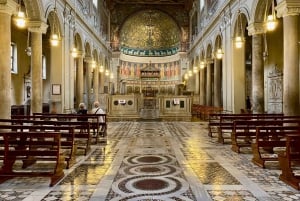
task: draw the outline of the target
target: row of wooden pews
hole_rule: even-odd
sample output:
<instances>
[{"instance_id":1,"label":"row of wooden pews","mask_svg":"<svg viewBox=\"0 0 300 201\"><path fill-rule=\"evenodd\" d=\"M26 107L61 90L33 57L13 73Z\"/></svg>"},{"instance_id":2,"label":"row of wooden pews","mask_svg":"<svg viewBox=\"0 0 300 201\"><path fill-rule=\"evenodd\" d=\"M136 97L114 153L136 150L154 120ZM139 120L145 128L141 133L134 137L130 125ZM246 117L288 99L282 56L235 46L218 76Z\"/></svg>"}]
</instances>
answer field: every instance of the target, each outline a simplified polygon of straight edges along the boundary
<instances>
[{"instance_id":1,"label":"row of wooden pews","mask_svg":"<svg viewBox=\"0 0 300 201\"><path fill-rule=\"evenodd\" d=\"M14 116L10 119L0 119L0 159L2 162L2 166L0 170L0 183L17 176L47 176L51 178L50 186L54 185L64 177L64 173L63 169L72 167L76 162L76 155L81 154L87 155L91 147L91 139L94 139L94 143L99 143L98 138L106 139L107 134L107 130L106 114L97 115L99 114L80 115L74 114L55 114L41 113L27 116L20 115Z\"/></svg>"},{"instance_id":2,"label":"row of wooden pews","mask_svg":"<svg viewBox=\"0 0 300 201\"><path fill-rule=\"evenodd\" d=\"M280 168L282 172L280 176L281 180L299 190L300 176L296 175L295 167L300 168L300 116L288 116L281 114L223 114L210 114L208 122L208 135L211 137L217 137L219 143L226 143L227 139L231 144L231 149L235 152L240 153L242 147L250 147L253 155L252 162L261 167L265 168L265 163L269 161L279 161Z\"/></svg>"}]
</instances>

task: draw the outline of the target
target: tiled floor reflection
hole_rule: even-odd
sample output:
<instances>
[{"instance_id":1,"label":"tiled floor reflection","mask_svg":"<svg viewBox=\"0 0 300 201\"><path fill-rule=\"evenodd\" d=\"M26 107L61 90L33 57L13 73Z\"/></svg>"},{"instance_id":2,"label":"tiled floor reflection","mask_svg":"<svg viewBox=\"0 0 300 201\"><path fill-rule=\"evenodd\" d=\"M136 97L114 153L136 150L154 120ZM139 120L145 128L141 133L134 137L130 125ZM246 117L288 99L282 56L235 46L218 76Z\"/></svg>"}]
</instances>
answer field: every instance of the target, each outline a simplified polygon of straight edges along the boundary
<instances>
[{"instance_id":1,"label":"tiled floor reflection","mask_svg":"<svg viewBox=\"0 0 300 201\"><path fill-rule=\"evenodd\" d=\"M86 200L97 201L188 201L194 200L199 201L293 201L300 200L300 193L277 179L280 173L277 163L268 163L265 170L256 166L251 161L251 149L243 149L241 154L232 152L229 144L218 144L216 137L210 138L207 134L207 122L109 122L108 127L108 134L107 143L93 145L91 152L86 156L78 155L77 164L65 172L66 176L60 183L53 187L49 187L49 178L40 177L32 178L15 178L0 184L0 201L82 201Z\"/></svg>"}]
</instances>

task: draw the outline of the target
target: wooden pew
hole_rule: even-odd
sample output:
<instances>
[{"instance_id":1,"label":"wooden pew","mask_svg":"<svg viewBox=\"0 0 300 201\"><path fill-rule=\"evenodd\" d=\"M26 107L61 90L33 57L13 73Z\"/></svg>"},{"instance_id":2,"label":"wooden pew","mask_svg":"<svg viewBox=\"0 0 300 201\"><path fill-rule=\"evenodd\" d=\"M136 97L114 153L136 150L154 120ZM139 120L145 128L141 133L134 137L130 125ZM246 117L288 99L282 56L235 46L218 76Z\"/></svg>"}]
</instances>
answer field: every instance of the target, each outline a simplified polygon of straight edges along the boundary
<instances>
[{"instance_id":1,"label":"wooden pew","mask_svg":"<svg viewBox=\"0 0 300 201\"><path fill-rule=\"evenodd\" d=\"M278 156L274 149L275 148L279 148L284 149L286 145L286 138L287 134L292 134L299 133L300 129L299 125L295 126L291 125L284 125L282 126L260 126L256 127L256 139L254 143L252 143L252 149L253 155L252 162L257 165L263 168L265 168L265 162L268 161L278 161Z\"/></svg>"},{"instance_id":2,"label":"wooden pew","mask_svg":"<svg viewBox=\"0 0 300 201\"><path fill-rule=\"evenodd\" d=\"M49 119L47 118L54 119L68 121L87 121L91 123L90 126L91 131L92 129L92 140L93 138L96 144L99 142L99 137L101 140L101 142L106 142L107 132L107 115L105 114L87 114L83 115L73 114L68 114L62 113L58 114L44 113L32 113L35 118L39 117L41 119Z\"/></svg>"},{"instance_id":3,"label":"wooden pew","mask_svg":"<svg viewBox=\"0 0 300 201\"><path fill-rule=\"evenodd\" d=\"M15 177L26 176L24 177L41 176L46 176L51 178L50 186L54 185L61 180L64 176L63 168L64 166L64 157L61 152L61 138L60 133L31 132L30 132L9 132L5 133L0 133L4 143L0 145L3 146L4 157L3 160L3 165L0 170L0 183L12 178ZM49 165L46 167L39 171L35 169L30 171L30 165L39 161L48 161ZM22 168L18 168L14 165L16 161L22 161L23 163Z\"/></svg>"},{"instance_id":4,"label":"wooden pew","mask_svg":"<svg viewBox=\"0 0 300 201\"><path fill-rule=\"evenodd\" d=\"M209 137L213 137L213 134L217 134L218 132L218 128L220 124L220 118L221 116L232 115L232 113L227 111L224 111L220 113L210 113L208 116L208 135Z\"/></svg>"},{"instance_id":5,"label":"wooden pew","mask_svg":"<svg viewBox=\"0 0 300 201\"><path fill-rule=\"evenodd\" d=\"M274 126L274 127L278 126L282 126L286 123L299 125L300 124L300 120L294 119L290 119L282 120L282 118L277 119L276 117L274 120L272 116L271 119L264 117L262 118L247 120L235 120L233 123L233 128L231 136L231 145L232 145L231 149L235 152L240 153L240 148L243 147L251 147L251 145L253 141L253 139L256 139L256 127L261 126Z\"/></svg>"},{"instance_id":6,"label":"wooden pew","mask_svg":"<svg viewBox=\"0 0 300 201\"><path fill-rule=\"evenodd\" d=\"M231 143L231 136L233 129L233 124L235 120L272 120L281 119L283 116L283 114L222 114L220 117L220 122L218 128L218 142L224 144L226 139L230 140Z\"/></svg>"},{"instance_id":7,"label":"wooden pew","mask_svg":"<svg viewBox=\"0 0 300 201\"><path fill-rule=\"evenodd\" d=\"M90 150L91 140L90 127L90 123L86 121L55 121L47 120L50 118L42 118L35 116L24 116L24 119L19 116L17 118L11 119L0 119L0 123L7 122L11 122L11 124L18 124L23 125L27 124L39 126L46 126L44 125L53 126L61 126L65 127L66 126L70 126L74 127L74 141L76 145L76 150L83 150L85 156ZM48 119L46 120L39 120L41 119Z\"/></svg>"},{"instance_id":8,"label":"wooden pew","mask_svg":"<svg viewBox=\"0 0 300 201\"><path fill-rule=\"evenodd\" d=\"M63 151L64 156L66 163L66 167L67 169L73 166L76 162L76 153L77 147L75 143L75 134L74 130L75 130L74 126L62 125L64 126L54 125L29 125L13 124L14 120L12 120L8 119L8 121L1 119L0 118L0 122L3 123L4 121L10 123L10 125L8 124L4 125L0 124L0 133L17 132L23 133L30 132L48 133L53 132L59 132L60 134L61 148Z\"/></svg>"},{"instance_id":9,"label":"wooden pew","mask_svg":"<svg viewBox=\"0 0 300 201\"><path fill-rule=\"evenodd\" d=\"M300 190L299 184L300 182L300 175L295 173L295 168L299 168L300 166L300 133L298 133L293 135L291 134L286 135L286 139L285 152L283 152L279 153L278 158L281 171L282 171L279 177L279 179L286 183L287 184L298 190Z\"/></svg>"}]
</instances>

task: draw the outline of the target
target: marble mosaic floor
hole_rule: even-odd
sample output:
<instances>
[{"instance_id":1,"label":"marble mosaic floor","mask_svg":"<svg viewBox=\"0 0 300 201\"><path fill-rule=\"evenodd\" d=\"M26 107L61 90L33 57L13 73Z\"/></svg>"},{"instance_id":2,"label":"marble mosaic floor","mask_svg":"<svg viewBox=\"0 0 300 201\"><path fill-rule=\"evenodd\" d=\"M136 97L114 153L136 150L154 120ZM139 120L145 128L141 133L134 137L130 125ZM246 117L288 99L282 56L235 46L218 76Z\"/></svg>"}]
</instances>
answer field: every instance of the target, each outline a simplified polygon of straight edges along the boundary
<instances>
[{"instance_id":1,"label":"marble mosaic floor","mask_svg":"<svg viewBox=\"0 0 300 201\"><path fill-rule=\"evenodd\" d=\"M262 169L252 164L250 150L245 149L241 155L230 151L230 145L223 145L218 143L216 138L207 137L207 122L108 122L108 137L107 144L93 145L92 150L87 156L78 156L76 165L65 171L66 177L55 186L49 188L49 178L15 178L0 184L0 201L7 201L72 201L82 201L86 200L97 201L209 201L253 201L257 200L266 201L287 201L300 200L300 193L277 179L280 173L277 162L268 164L266 169Z\"/></svg>"}]
</instances>

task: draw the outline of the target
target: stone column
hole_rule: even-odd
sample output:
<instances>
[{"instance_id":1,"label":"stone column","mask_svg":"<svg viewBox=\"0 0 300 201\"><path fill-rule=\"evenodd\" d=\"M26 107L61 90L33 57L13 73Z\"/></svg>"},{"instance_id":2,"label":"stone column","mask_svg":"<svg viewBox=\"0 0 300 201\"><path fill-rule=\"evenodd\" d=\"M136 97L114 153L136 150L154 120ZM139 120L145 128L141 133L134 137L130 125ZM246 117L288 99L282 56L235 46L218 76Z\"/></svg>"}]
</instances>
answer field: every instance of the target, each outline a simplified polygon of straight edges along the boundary
<instances>
[{"instance_id":1,"label":"stone column","mask_svg":"<svg viewBox=\"0 0 300 201\"><path fill-rule=\"evenodd\" d=\"M221 78L222 59L215 59L214 62L214 93L213 102L213 106L220 107L222 103L221 102L221 86L222 76Z\"/></svg>"},{"instance_id":2,"label":"stone column","mask_svg":"<svg viewBox=\"0 0 300 201\"><path fill-rule=\"evenodd\" d=\"M88 57L86 57L85 60L87 73L86 74L87 78L86 76L87 82L87 108L90 109L91 109L93 101L92 98L92 92L91 94L92 90L91 84L92 78L92 58Z\"/></svg>"},{"instance_id":3,"label":"stone column","mask_svg":"<svg viewBox=\"0 0 300 201\"><path fill-rule=\"evenodd\" d=\"M94 84L93 88L94 98L95 101L99 101L99 68L97 65L94 69L93 73L94 77Z\"/></svg>"},{"instance_id":4,"label":"stone column","mask_svg":"<svg viewBox=\"0 0 300 201\"><path fill-rule=\"evenodd\" d=\"M42 34L46 32L48 25L42 22L35 22L33 26L29 26L29 30L31 33L31 46L32 50L31 59L31 78L32 86L31 93L32 91L31 104L31 114L37 112L42 112L43 94L42 70Z\"/></svg>"},{"instance_id":5,"label":"stone column","mask_svg":"<svg viewBox=\"0 0 300 201\"><path fill-rule=\"evenodd\" d=\"M253 35L252 36L252 107L253 113L264 113L264 73L263 52L263 35L261 34L255 34Z\"/></svg>"},{"instance_id":6,"label":"stone column","mask_svg":"<svg viewBox=\"0 0 300 201\"><path fill-rule=\"evenodd\" d=\"M78 58L75 59L76 65L77 74L76 79L76 98L77 108L80 102L81 104L83 101L83 70L83 55L78 55Z\"/></svg>"},{"instance_id":7,"label":"stone column","mask_svg":"<svg viewBox=\"0 0 300 201\"><path fill-rule=\"evenodd\" d=\"M211 71L211 67L212 69L211 63L208 63L207 66L207 73L206 88L206 105L211 106L212 104L212 86Z\"/></svg>"},{"instance_id":8,"label":"stone column","mask_svg":"<svg viewBox=\"0 0 300 201\"><path fill-rule=\"evenodd\" d=\"M206 94L205 85L205 78L204 80L205 73L205 69L200 69L200 103L201 105L205 105L206 101L205 100L205 92Z\"/></svg>"},{"instance_id":9,"label":"stone column","mask_svg":"<svg viewBox=\"0 0 300 201\"><path fill-rule=\"evenodd\" d=\"M277 17L283 17L283 63L283 113L286 115L299 115L300 112L299 107L299 61L299 14L300 2L298 1L293 3L285 1L281 1L277 6Z\"/></svg>"},{"instance_id":10,"label":"stone column","mask_svg":"<svg viewBox=\"0 0 300 201\"><path fill-rule=\"evenodd\" d=\"M252 103L252 107L253 113L261 113L265 112L264 103L264 70L263 49L264 46L263 41L263 33L265 33L265 27L263 23L253 23L248 26L249 35L252 35ZM245 101L245 107L246 105L246 99Z\"/></svg>"},{"instance_id":11,"label":"stone column","mask_svg":"<svg viewBox=\"0 0 300 201\"><path fill-rule=\"evenodd\" d=\"M10 62L11 54L10 56L11 28L11 17L12 11L7 8L4 9L6 10L0 10L0 30L1 34L0 41L0 72L1 70L0 77L0 103L1 101L0 108L0 118L10 118L11 114L11 69Z\"/></svg>"},{"instance_id":12,"label":"stone column","mask_svg":"<svg viewBox=\"0 0 300 201\"><path fill-rule=\"evenodd\" d=\"M299 34L298 21L299 17L295 15L288 15L283 17L283 26L284 30L283 31L284 51L284 56L283 79L283 113L286 115L299 115L299 75L299 37L298 39Z\"/></svg>"},{"instance_id":13,"label":"stone column","mask_svg":"<svg viewBox=\"0 0 300 201\"><path fill-rule=\"evenodd\" d=\"M200 74L198 70L195 74L195 95L199 95L200 87Z\"/></svg>"}]
</instances>

